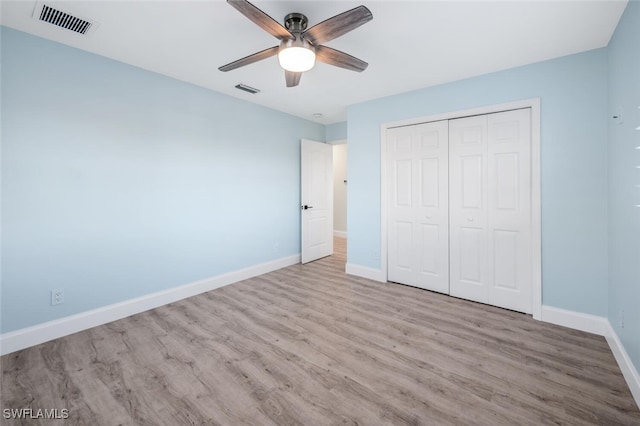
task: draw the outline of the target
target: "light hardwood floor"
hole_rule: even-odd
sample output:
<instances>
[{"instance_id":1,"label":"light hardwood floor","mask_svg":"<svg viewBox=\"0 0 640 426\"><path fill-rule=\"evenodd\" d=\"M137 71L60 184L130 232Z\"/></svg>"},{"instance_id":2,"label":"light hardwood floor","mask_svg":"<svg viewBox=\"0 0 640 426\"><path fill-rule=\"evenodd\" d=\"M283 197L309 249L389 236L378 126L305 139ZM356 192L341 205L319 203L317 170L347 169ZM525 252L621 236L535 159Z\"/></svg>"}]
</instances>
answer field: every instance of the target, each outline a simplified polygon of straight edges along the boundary
<instances>
[{"instance_id":1,"label":"light hardwood floor","mask_svg":"<svg viewBox=\"0 0 640 426\"><path fill-rule=\"evenodd\" d=\"M70 417L65 421L45 421L41 424L108 425L331 425L340 424L527 425L556 424L639 425L640 414L604 338L536 321L529 316L395 284L384 284L344 275L345 241L337 238L336 255L305 265L296 265L191 298L2 357L2 408L68 408ZM2 424L21 424L15 419Z\"/></svg>"}]
</instances>

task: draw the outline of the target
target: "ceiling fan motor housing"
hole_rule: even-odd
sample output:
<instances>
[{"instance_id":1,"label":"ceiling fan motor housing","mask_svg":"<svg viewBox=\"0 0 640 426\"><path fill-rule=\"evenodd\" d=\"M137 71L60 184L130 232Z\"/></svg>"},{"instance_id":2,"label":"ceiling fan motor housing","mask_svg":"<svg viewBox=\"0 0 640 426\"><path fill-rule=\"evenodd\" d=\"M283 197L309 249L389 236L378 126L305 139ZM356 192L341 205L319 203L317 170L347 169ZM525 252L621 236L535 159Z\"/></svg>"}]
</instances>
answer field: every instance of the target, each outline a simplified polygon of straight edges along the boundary
<instances>
[{"instance_id":1,"label":"ceiling fan motor housing","mask_svg":"<svg viewBox=\"0 0 640 426\"><path fill-rule=\"evenodd\" d=\"M284 19L285 27L289 32L294 33L301 33L307 29L308 21L307 17L301 13L291 13L286 15Z\"/></svg>"}]
</instances>

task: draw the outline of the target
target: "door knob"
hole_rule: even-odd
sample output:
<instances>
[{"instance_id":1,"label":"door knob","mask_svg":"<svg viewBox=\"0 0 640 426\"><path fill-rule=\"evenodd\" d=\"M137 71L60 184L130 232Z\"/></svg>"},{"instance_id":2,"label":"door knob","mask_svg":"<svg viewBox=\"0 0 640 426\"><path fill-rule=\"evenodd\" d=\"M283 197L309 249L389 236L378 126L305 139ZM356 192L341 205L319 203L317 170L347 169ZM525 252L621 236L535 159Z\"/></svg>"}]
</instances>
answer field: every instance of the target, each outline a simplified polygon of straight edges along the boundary
<instances>
[{"instance_id":1,"label":"door knob","mask_svg":"<svg viewBox=\"0 0 640 426\"><path fill-rule=\"evenodd\" d=\"M314 208L312 207L314 206L304 205L300 207L302 208L301 209L305 210L310 209Z\"/></svg>"}]
</instances>

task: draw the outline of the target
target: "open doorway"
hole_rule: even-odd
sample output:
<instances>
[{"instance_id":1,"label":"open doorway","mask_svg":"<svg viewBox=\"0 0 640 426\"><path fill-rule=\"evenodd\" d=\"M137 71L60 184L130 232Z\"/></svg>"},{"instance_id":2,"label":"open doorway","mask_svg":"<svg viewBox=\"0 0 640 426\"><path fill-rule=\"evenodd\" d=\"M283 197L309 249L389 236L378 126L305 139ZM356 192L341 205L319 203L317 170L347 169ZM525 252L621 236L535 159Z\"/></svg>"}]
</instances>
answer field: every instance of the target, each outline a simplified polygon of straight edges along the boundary
<instances>
[{"instance_id":1,"label":"open doorway","mask_svg":"<svg viewBox=\"0 0 640 426\"><path fill-rule=\"evenodd\" d=\"M337 144L333 146L333 163L334 207L334 236L346 239L347 235L347 148L346 140L345 143Z\"/></svg>"},{"instance_id":2,"label":"open doorway","mask_svg":"<svg viewBox=\"0 0 640 426\"><path fill-rule=\"evenodd\" d=\"M346 140L333 142L333 195L334 193L333 213L334 219L333 221L334 229L333 233L334 237L334 253L342 253L346 264L347 212L347 147Z\"/></svg>"}]
</instances>

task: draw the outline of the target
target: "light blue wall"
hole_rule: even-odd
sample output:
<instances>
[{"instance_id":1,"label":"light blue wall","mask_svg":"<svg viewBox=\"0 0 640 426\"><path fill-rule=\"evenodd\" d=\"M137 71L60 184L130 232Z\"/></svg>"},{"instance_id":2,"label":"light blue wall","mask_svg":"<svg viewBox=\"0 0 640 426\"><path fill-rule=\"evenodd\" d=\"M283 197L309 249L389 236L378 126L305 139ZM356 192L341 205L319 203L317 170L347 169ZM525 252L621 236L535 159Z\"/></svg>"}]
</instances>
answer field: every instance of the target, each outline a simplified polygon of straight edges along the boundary
<instances>
[{"instance_id":1,"label":"light blue wall","mask_svg":"<svg viewBox=\"0 0 640 426\"><path fill-rule=\"evenodd\" d=\"M6 332L268 261L299 253L299 138L324 140L324 126L268 109L7 28L2 28L2 328ZM64 288L66 303L50 307L50 289Z\"/></svg>"},{"instance_id":2,"label":"light blue wall","mask_svg":"<svg viewBox=\"0 0 640 426\"><path fill-rule=\"evenodd\" d=\"M326 142L330 142L347 139L347 122L341 122L332 124L326 126Z\"/></svg>"},{"instance_id":3,"label":"light blue wall","mask_svg":"<svg viewBox=\"0 0 640 426\"><path fill-rule=\"evenodd\" d=\"M583 53L355 105L348 109L349 170L348 217L348 263L380 269L380 127L382 123L537 97L541 98L541 153L543 304L605 317L607 311L607 167L606 163L607 113L607 53L605 48Z\"/></svg>"},{"instance_id":4,"label":"light blue wall","mask_svg":"<svg viewBox=\"0 0 640 426\"><path fill-rule=\"evenodd\" d=\"M609 119L609 260L609 319L636 368L640 371L640 208L635 206L640 204L640 150L640 130L635 129L640 126L640 54L640 1L630 1L609 45L609 112L612 117L619 106L622 108L624 122L620 125ZM623 312L625 327L621 328L621 316Z\"/></svg>"}]
</instances>

